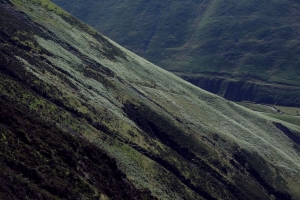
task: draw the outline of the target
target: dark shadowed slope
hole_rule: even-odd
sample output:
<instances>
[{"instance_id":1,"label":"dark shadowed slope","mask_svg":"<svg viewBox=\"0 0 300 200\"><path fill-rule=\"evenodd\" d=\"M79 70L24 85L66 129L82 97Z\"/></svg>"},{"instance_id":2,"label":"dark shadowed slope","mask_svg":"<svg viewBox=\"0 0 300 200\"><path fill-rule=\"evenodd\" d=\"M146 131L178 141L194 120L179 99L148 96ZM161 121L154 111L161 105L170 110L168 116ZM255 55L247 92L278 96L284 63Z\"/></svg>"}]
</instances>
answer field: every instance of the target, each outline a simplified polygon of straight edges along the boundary
<instances>
[{"instance_id":1,"label":"dark shadowed slope","mask_svg":"<svg viewBox=\"0 0 300 200\"><path fill-rule=\"evenodd\" d=\"M57 127L58 123L47 121L39 118L37 114L31 111L26 107L7 97L1 95L0 100L0 129L1 135L0 150L1 154L0 171L0 195L1 199L97 199L156 199L151 196L150 192L136 189L128 180L125 174L118 168L114 159L94 144L90 143L86 139L79 135L68 133L61 128Z\"/></svg>"},{"instance_id":2,"label":"dark shadowed slope","mask_svg":"<svg viewBox=\"0 0 300 200\"><path fill-rule=\"evenodd\" d=\"M17 0L0 0L0 94L1 180L6 182L0 185L1 194L4 198L13 199L25 198L46 199L93 199L150 199L154 197L161 199L253 199L296 199L300 197L299 190L300 157L298 139L300 134L299 128L280 121L276 122L250 111L222 98L204 91L186 82L174 75L156 66L118 45L46 0L23 1Z\"/></svg>"},{"instance_id":3,"label":"dark shadowed slope","mask_svg":"<svg viewBox=\"0 0 300 200\"><path fill-rule=\"evenodd\" d=\"M265 1L253 0L248 1L230 0L221 0L215 1L211 0L165 1L152 0L132 1L126 0L122 1L116 0L111 1L59 0L52 0L82 20L96 28L106 35L137 54L146 58L161 67L173 72L188 81L202 88L231 100L240 101L244 100L264 103L300 106L300 85L299 78L300 72L299 68L300 60L299 14L300 6L299 2L294 0L269 0Z\"/></svg>"}]
</instances>

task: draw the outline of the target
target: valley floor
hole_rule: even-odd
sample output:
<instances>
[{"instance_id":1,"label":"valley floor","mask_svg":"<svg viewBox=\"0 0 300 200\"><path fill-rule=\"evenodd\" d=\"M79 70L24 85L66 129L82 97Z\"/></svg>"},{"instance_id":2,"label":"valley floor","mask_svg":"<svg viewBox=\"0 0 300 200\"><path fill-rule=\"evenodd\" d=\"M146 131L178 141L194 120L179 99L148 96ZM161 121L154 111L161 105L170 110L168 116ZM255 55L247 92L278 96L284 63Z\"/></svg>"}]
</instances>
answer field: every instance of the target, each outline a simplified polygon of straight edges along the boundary
<instances>
[{"instance_id":1,"label":"valley floor","mask_svg":"<svg viewBox=\"0 0 300 200\"><path fill-rule=\"evenodd\" d=\"M300 108L296 107L290 107L273 105L263 104L257 104L250 102L235 102L238 103L240 105L257 112L263 113L263 114L273 118L277 119L296 125L300 127Z\"/></svg>"}]
</instances>

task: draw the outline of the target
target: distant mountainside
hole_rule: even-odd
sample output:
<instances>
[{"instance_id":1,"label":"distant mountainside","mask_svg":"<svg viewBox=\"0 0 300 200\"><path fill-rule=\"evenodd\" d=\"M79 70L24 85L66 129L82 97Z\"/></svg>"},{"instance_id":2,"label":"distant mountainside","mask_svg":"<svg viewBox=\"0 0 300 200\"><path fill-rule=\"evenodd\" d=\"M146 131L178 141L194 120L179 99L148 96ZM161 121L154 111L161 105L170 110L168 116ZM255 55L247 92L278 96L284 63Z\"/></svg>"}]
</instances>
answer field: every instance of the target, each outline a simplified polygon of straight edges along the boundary
<instances>
[{"instance_id":1,"label":"distant mountainside","mask_svg":"<svg viewBox=\"0 0 300 200\"><path fill-rule=\"evenodd\" d=\"M123 46L163 68L175 73L184 79L202 88L231 100L240 101L244 100L265 103L295 106L300 106L300 34L300 2L293 0L269 0L265 1L253 0L248 1L230 0L192 0L182 1L176 0L172 1L144 0L140 1L118 0L107 1L101 0L97 1L75 0L52 0L80 19L94 27Z\"/></svg>"},{"instance_id":2,"label":"distant mountainside","mask_svg":"<svg viewBox=\"0 0 300 200\"><path fill-rule=\"evenodd\" d=\"M122 47L64 11L47 0L0 0L0 174L0 199L134 199L138 200L155 199L217 199L221 200L238 199L300 199L300 128L247 109L216 95L207 92L154 65Z\"/></svg>"}]
</instances>

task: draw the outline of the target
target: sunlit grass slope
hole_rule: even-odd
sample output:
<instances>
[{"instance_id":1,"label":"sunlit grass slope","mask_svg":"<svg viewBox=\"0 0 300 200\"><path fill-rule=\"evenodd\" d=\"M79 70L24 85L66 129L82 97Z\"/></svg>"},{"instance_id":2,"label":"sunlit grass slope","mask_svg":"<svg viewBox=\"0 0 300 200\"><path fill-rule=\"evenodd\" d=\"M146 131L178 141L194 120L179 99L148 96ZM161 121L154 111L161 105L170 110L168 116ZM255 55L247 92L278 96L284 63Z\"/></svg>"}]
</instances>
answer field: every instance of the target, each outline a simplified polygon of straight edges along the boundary
<instances>
[{"instance_id":1,"label":"sunlit grass slope","mask_svg":"<svg viewBox=\"0 0 300 200\"><path fill-rule=\"evenodd\" d=\"M261 1L253 0L247 2L234 0L204 1L166 1L162 2L157 0L132 2L128 0L122 1L98 1L87 3L82 0L60 1L52 1L66 9L113 39L149 59L160 66L172 71L189 72L197 73L202 72L223 72L241 76L248 74L263 80L300 85L298 80L299 72L298 68L299 40L297 23L299 19L299 5L298 1L276 0Z\"/></svg>"},{"instance_id":2,"label":"sunlit grass slope","mask_svg":"<svg viewBox=\"0 0 300 200\"><path fill-rule=\"evenodd\" d=\"M299 143L300 133L288 125L276 122L224 99L200 89L145 60L115 43L47 1L2 0L0 20L0 61L0 90L2 96L24 106L37 117L50 122L58 129L76 136L85 138L117 160L117 165L126 175L130 183L142 191L149 190L151 194L160 199L265 199L274 198L283 199L300 198L299 189L300 183L299 177L300 168ZM25 126L24 131L28 131Z\"/></svg>"},{"instance_id":3,"label":"sunlit grass slope","mask_svg":"<svg viewBox=\"0 0 300 200\"><path fill-rule=\"evenodd\" d=\"M245 100L254 102L294 106L300 106L299 57L300 52L299 43L299 18L300 3L294 0L269 0L265 1L253 0L246 1L232 0L203 0L191 1L170 0L164 1L152 0L132 1L128 0L120 1L92 1L88 3L83 0L52 0L56 3L82 20L96 28L115 41L161 67L173 72L196 85L204 89L235 101ZM232 90L235 94L229 94Z\"/></svg>"},{"instance_id":4,"label":"sunlit grass slope","mask_svg":"<svg viewBox=\"0 0 300 200\"><path fill-rule=\"evenodd\" d=\"M300 129L300 119L299 114L300 108L292 107L275 106L271 105L267 105L255 104L247 102L241 102L243 103L238 103L238 104L250 109L258 112L263 113L268 116L285 121L292 124L299 126Z\"/></svg>"}]
</instances>

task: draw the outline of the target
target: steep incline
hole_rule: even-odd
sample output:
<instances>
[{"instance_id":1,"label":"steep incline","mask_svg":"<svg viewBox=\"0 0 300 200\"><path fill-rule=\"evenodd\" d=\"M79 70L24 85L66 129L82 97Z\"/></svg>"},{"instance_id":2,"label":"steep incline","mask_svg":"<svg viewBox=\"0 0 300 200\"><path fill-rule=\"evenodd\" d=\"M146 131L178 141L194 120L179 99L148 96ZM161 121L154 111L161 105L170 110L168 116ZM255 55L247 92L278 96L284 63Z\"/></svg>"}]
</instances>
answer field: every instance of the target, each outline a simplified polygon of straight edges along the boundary
<instances>
[{"instance_id":1,"label":"steep incline","mask_svg":"<svg viewBox=\"0 0 300 200\"><path fill-rule=\"evenodd\" d=\"M75 199L79 198L92 199L102 199L106 198L117 199L157 199L150 195L149 190L142 191L135 188L128 180L125 174L118 168L114 159L109 156L102 150L82 137L68 133L57 127L57 123L47 121L40 118L26 107L7 97L1 95L0 100L0 130L1 134L0 149L1 154L0 165L0 199Z\"/></svg>"},{"instance_id":2,"label":"steep incline","mask_svg":"<svg viewBox=\"0 0 300 200\"><path fill-rule=\"evenodd\" d=\"M299 14L300 6L299 2L294 0L269 0L265 1L253 0L248 1L232 0L192 0L182 1L178 0L170 1L147 0L137 1L123 0L103 1L69 0L52 0L82 20L96 28L106 35L137 54L166 69L173 72L188 81L202 88L231 100L238 101L244 100L265 103L300 106L300 85L299 78L300 72L299 68L300 60ZM243 91L247 90L247 96Z\"/></svg>"},{"instance_id":3,"label":"steep incline","mask_svg":"<svg viewBox=\"0 0 300 200\"><path fill-rule=\"evenodd\" d=\"M46 0L23 1L19 0L0 0L0 90L2 102L0 123L2 142L10 145L0 150L3 155L8 151L16 158L5 156L0 169L3 179L9 178L4 172L8 170L15 173L12 179L7 179L9 185L14 186L15 178L26 188L28 183L33 190L39 190L34 181L40 181L39 176L51 174L58 183L69 185L68 179L62 181L68 171L75 174L79 182L74 187L80 190L70 193L65 197L61 188L49 188L46 198L69 198L83 190L90 196L94 191L96 199L102 194L111 199L121 198L114 193L120 189L120 195L135 197L140 200L155 197L162 199L264 199L274 198L283 199L299 198L300 144L299 128L282 122L274 122L222 98L204 91L188 83L128 51L71 16ZM113 165L113 169L102 176L116 178L103 183L104 178L98 177L98 169L102 166L104 170ZM125 191L114 181L121 178L133 191ZM44 172L49 162L57 163L57 169ZM29 158L43 166L30 164ZM10 196L12 198L16 189L11 189ZM1 184L1 192L6 191L5 186ZM32 150L33 154L28 154L26 149ZM87 190L81 187L81 183L86 186ZM70 164L66 155L72 159ZM32 176L38 179L31 180Z\"/></svg>"}]
</instances>

